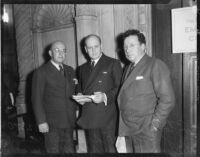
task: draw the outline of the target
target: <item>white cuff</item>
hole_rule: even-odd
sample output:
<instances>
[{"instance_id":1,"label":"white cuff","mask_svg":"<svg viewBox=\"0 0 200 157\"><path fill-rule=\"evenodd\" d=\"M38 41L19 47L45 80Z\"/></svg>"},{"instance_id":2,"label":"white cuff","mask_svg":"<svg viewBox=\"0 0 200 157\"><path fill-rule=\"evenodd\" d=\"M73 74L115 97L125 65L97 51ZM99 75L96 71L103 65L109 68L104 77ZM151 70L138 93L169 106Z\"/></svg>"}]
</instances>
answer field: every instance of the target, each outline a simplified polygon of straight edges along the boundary
<instances>
[{"instance_id":1,"label":"white cuff","mask_svg":"<svg viewBox=\"0 0 200 157\"><path fill-rule=\"evenodd\" d=\"M105 93L103 93L104 95L104 101L102 101L106 104L104 105L107 106L107 97Z\"/></svg>"}]
</instances>

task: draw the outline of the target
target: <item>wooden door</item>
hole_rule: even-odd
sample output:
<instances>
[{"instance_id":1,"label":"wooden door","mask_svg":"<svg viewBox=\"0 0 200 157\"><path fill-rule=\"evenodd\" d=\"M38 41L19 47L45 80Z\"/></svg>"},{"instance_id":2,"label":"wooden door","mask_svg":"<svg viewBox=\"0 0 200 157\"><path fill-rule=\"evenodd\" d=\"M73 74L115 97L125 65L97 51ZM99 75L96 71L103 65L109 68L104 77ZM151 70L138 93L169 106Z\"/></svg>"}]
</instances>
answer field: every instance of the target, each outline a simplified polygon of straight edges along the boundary
<instances>
[{"instance_id":1,"label":"wooden door","mask_svg":"<svg viewBox=\"0 0 200 157\"><path fill-rule=\"evenodd\" d=\"M164 128L162 142L162 151L176 156L182 154L183 150L183 108L182 103L183 105L182 97L183 99L183 92L182 94L183 88L182 86L183 82L183 55L181 54L172 54L172 43L171 38L172 40L171 31L171 9L181 7L181 0L174 0L167 4L157 4L152 6L152 25L153 49L152 56L159 58L165 62L168 66L171 72L172 81L175 93L176 98L176 102L175 107L171 113L168 119L166 127Z\"/></svg>"},{"instance_id":2,"label":"wooden door","mask_svg":"<svg viewBox=\"0 0 200 157\"><path fill-rule=\"evenodd\" d=\"M176 97L176 105L174 109L169 117L168 122L165 128L163 133L162 144L163 152L169 153L173 156L180 156L191 157L196 156L196 149L197 119L197 56L196 52L190 53L191 52L186 53L172 54L172 42L171 19L171 9L175 8L188 7L190 2L186 0L174 0L167 4L163 5L157 4L152 6L152 18L153 26L152 24L153 40L153 55L163 60L167 64L170 69L174 88Z\"/></svg>"}]
</instances>

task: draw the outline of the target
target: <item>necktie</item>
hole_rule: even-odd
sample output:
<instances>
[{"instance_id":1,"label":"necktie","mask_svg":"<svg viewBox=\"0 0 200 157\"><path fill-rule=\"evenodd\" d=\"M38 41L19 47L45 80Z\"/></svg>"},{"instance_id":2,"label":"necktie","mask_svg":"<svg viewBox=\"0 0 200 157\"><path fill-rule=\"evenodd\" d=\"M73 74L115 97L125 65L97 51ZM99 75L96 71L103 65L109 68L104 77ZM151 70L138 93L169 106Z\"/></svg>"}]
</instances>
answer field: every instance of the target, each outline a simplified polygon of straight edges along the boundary
<instances>
[{"instance_id":1,"label":"necktie","mask_svg":"<svg viewBox=\"0 0 200 157\"><path fill-rule=\"evenodd\" d=\"M91 69L92 71L95 65L95 61L91 61Z\"/></svg>"},{"instance_id":2,"label":"necktie","mask_svg":"<svg viewBox=\"0 0 200 157\"><path fill-rule=\"evenodd\" d=\"M60 65L59 64L60 71L63 76L64 76L64 70L62 66Z\"/></svg>"},{"instance_id":3,"label":"necktie","mask_svg":"<svg viewBox=\"0 0 200 157\"><path fill-rule=\"evenodd\" d=\"M132 63L131 62L129 71L127 71L127 75L126 78L130 75L134 68L134 63Z\"/></svg>"},{"instance_id":4,"label":"necktie","mask_svg":"<svg viewBox=\"0 0 200 157\"><path fill-rule=\"evenodd\" d=\"M93 69L95 65L95 61L91 61L91 66Z\"/></svg>"}]
</instances>

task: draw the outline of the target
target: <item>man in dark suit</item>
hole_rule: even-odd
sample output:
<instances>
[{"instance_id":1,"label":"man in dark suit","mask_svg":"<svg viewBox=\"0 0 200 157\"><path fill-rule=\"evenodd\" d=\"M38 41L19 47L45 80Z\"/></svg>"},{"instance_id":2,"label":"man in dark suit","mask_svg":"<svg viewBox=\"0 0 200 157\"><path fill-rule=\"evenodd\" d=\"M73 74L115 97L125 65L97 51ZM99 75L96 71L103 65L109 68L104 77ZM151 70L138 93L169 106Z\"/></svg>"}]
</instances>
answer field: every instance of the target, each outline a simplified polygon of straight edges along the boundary
<instances>
[{"instance_id":1,"label":"man in dark suit","mask_svg":"<svg viewBox=\"0 0 200 157\"><path fill-rule=\"evenodd\" d=\"M75 84L74 80L75 78L75 74L73 68L64 64L63 63L65 59L66 53L66 49L64 43L60 41L55 41L52 45L49 51L49 55L51 56L51 60L46 64L42 66L34 72L32 86L32 98L33 108L36 119L40 132L44 133L45 139L45 145L47 153L74 153L73 133L73 129L75 125L75 114L76 106L71 98L75 91Z\"/></svg>"},{"instance_id":2,"label":"man in dark suit","mask_svg":"<svg viewBox=\"0 0 200 157\"><path fill-rule=\"evenodd\" d=\"M116 129L117 113L116 98L122 74L122 69L119 61L107 56L102 53L101 44L101 40L99 36L91 34L93 35L88 35L85 39L85 48L86 52L90 58L90 62L85 63L79 67L79 81L78 90L79 94L88 95L94 95L91 99L80 100L76 100L82 105L82 110L80 119L78 120L78 124L85 129L87 145L89 153L112 153L116 152L115 144L116 136Z\"/></svg>"},{"instance_id":3,"label":"man in dark suit","mask_svg":"<svg viewBox=\"0 0 200 157\"><path fill-rule=\"evenodd\" d=\"M136 153L160 153L160 144L162 129L165 125L168 116L174 106L175 102L175 98L170 77L170 73L165 63L159 59L149 57L145 52L146 48L145 46L146 44L145 38L143 34L137 30L129 30L124 33L124 49L126 57L131 63L126 68L122 78L123 83L119 92L118 99L119 108L120 112L119 129L119 136L117 140L116 145L118 147L125 136L126 141L130 141L134 145L133 147Z\"/></svg>"}]
</instances>

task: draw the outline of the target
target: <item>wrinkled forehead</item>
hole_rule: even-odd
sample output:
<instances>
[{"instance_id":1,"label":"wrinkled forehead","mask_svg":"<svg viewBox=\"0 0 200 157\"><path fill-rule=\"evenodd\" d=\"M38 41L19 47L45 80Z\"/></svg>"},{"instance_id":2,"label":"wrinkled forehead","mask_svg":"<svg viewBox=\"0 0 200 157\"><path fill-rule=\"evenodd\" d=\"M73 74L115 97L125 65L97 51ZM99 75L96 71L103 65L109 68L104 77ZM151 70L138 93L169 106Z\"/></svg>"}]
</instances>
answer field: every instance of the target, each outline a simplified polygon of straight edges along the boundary
<instances>
[{"instance_id":1,"label":"wrinkled forehead","mask_svg":"<svg viewBox=\"0 0 200 157\"><path fill-rule=\"evenodd\" d=\"M92 43L96 42L95 43L101 44L100 43L99 39L95 36L90 36L92 37L87 38L85 42L86 44L87 46L87 44L92 42Z\"/></svg>"},{"instance_id":2,"label":"wrinkled forehead","mask_svg":"<svg viewBox=\"0 0 200 157\"><path fill-rule=\"evenodd\" d=\"M61 49L65 49L65 46L63 42L56 42L52 44L51 49L51 50L56 48Z\"/></svg>"}]
</instances>

